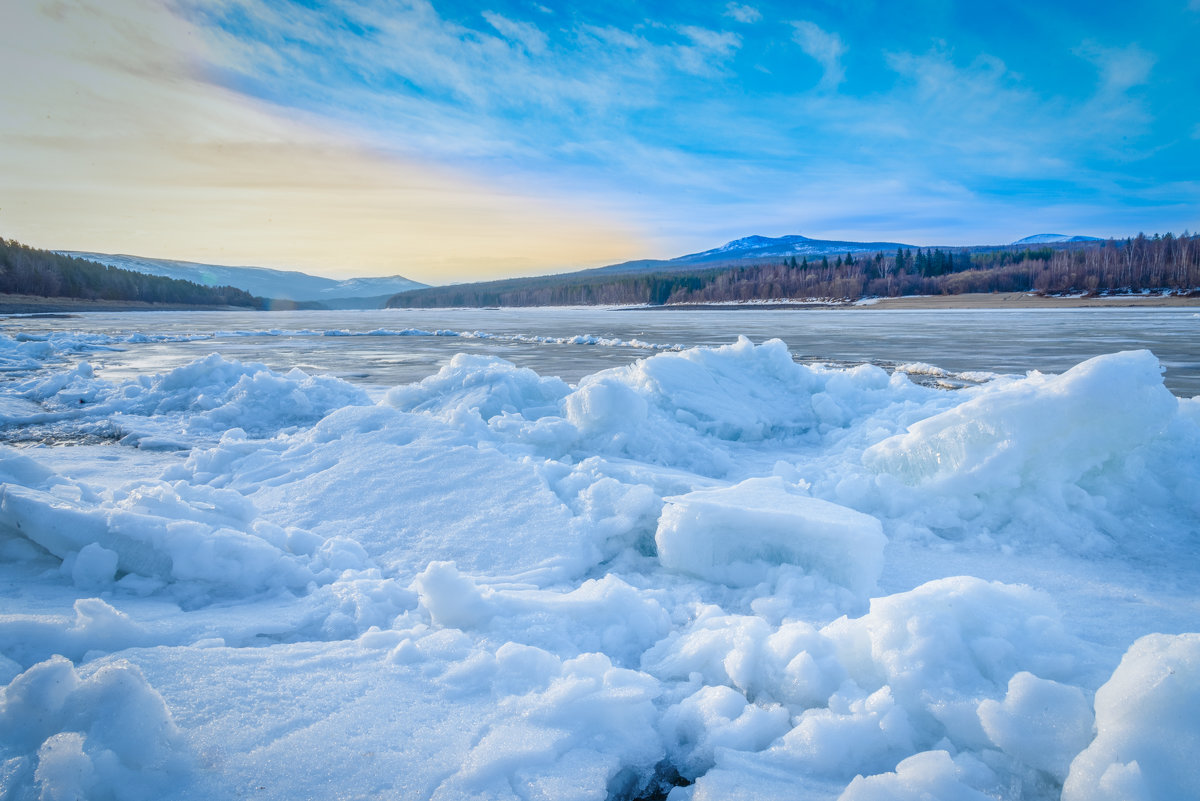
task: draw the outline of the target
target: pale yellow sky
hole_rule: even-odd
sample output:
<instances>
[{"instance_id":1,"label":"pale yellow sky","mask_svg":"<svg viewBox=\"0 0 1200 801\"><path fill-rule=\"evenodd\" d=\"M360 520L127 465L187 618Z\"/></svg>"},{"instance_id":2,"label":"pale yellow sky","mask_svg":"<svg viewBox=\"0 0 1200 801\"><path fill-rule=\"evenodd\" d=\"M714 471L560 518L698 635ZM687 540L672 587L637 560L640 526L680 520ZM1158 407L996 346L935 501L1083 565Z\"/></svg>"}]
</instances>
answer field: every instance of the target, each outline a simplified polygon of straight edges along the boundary
<instances>
[{"instance_id":1,"label":"pale yellow sky","mask_svg":"<svg viewBox=\"0 0 1200 801\"><path fill-rule=\"evenodd\" d=\"M558 198L538 197L520 188L490 184L443 167L374 152L356 142L353 132L328 129L319 121L248 99L200 78L208 56L198 33L155 0L37 0L2 4L0 18L0 178L0 235L42 248L119 253L224 264L294 268L335 277L397 274L435 284L600 265L645 255L634 227Z\"/></svg>"}]
</instances>

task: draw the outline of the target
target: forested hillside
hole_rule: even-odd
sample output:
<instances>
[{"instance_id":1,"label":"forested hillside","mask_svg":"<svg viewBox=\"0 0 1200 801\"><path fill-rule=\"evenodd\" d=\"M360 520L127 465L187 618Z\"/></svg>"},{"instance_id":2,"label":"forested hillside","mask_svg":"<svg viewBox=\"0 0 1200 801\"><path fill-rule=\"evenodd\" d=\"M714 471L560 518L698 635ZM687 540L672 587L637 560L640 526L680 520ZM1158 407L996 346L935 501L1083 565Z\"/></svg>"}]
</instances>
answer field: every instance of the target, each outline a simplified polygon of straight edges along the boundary
<instances>
[{"instance_id":1,"label":"forested hillside","mask_svg":"<svg viewBox=\"0 0 1200 801\"><path fill-rule=\"evenodd\" d=\"M786 299L856 300L860 298L993 292L1077 293L1082 292L1162 290L1185 292L1200 290L1200 236L1167 234L1091 243L1074 243L1030 249L1002 248L980 252L963 249L899 249L895 252L797 261L794 257L777 263L716 267L693 272L680 272L603 275L589 272L431 288L398 294L389 301L390 307L426 307L700 303Z\"/></svg>"},{"instance_id":2,"label":"forested hillside","mask_svg":"<svg viewBox=\"0 0 1200 801\"><path fill-rule=\"evenodd\" d=\"M204 306L229 306L260 307L263 301L240 289L228 286L208 287L188 281L149 275L28 247L12 240L0 239L0 293L112 301L136 301Z\"/></svg>"}]
</instances>

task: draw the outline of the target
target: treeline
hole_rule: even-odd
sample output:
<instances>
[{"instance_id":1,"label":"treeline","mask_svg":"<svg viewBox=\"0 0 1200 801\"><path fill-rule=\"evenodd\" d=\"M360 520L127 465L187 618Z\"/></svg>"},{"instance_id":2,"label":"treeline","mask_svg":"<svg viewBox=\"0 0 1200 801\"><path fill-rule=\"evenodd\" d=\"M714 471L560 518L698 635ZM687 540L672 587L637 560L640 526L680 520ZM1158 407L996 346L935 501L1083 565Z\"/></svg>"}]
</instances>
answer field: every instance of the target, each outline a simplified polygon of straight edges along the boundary
<instances>
[{"instance_id":1,"label":"treeline","mask_svg":"<svg viewBox=\"0 0 1200 801\"><path fill-rule=\"evenodd\" d=\"M29 247L12 240L0 239L0 293L110 301L137 301L205 306L224 306L261 307L264 301L243 290L229 286L209 287L188 281L145 274Z\"/></svg>"},{"instance_id":2,"label":"treeline","mask_svg":"<svg viewBox=\"0 0 1200 801\"><path fill-rule=\"evenodd\" d=\"M661 305L670 302L682 293L701 290L729 268L712 268L693 272L611 274L600 275L581 273L512 279L412 290L392 296L386 304L390 308L598 305L646 304Z\"/></svg>"},{"instance_id":3,"label":"treeline","mask_svg":"<svg viewBox=\"0 0 1200 801\"><path fill-rule=\"evenodd\" d=\"M1001 292L1086 293L1153 290L1200 291L1200 236L1169 234L1092 243L1049 246L1032 249L1000 248L984 252L967 249L901 249L891 253L798 260L792 257L777 263L725 266L702 270L631 274L575 274L432 288L395 295L387 304L392 307L421 307L703 303L785 299L856 300L863 297Z\"/></svg>"}]
</instances>

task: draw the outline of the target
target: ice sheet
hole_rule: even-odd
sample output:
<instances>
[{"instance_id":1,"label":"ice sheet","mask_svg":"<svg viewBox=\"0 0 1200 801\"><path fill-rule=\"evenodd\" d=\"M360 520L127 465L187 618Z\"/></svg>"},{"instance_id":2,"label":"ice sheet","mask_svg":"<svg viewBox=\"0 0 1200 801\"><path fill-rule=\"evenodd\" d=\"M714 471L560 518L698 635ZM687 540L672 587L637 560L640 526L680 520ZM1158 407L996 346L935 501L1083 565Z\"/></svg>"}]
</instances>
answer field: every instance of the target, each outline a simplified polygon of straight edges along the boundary
<instances>
[{"instance_id":1,"label":"ice sheet","mask_svg":"<svg viewBox=\"0 0 1200 801\"><path fill-rule=\"evenodd\" d=\"M633 799L1178 798L1200 793L1197 741L1196 531L1200 531L1200 411L1164 390L1157 360L1147 351L1097 356L1062 374L999 378L949 392L915 384L901 371L803 366L780 341L667 351L569 383L489 356L460 354L427 379L375 396L333 377L273 370L216 353L161 372L112 378L86 360L113 337L81 333L70 337L5 337L0 348L13 370L0 389L5 426L108 426L110 445L0 448L0 793L15 798L269 798L326 797Z\"/></svg>"}]
</instances>

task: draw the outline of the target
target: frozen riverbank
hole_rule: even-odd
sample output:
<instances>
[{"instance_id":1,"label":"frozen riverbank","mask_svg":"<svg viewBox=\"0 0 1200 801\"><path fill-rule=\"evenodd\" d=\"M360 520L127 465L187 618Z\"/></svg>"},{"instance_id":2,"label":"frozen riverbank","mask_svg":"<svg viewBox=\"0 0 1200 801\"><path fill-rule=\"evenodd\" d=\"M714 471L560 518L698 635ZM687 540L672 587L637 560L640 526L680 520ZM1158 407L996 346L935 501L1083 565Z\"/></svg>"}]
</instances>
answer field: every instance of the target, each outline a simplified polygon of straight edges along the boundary
<instances>
[{"instance_id":1,"label":"frozen riverbank","mask_svg":"<svg viewBox=\"0 0 1200 801\"><path fill-rule=\"evenodd\" d=\"M935 366L830 368L797 364L782 342L675 350L658 338L636 339L649 358L566 381L481 353L457 355L423 380L382 390L216 354L136 375L83 362L137 342L6 338L3 423L101 435L111 444L0 449L0 682L0 782L15 797L213 798L254 797L725 798L1168 798L1200 793L1200 774L1192 763L1200 689L1196 540L1200 517L1200 401L1170 394L1153 353L1133 351L1096 357L1058 375L986 376L951 392L909 380ZM217 350L254 337L190 340L175 345ZM636 348L634 337L614 336L569 347ZM567 347L539 333L506 345Z\"/></svg>"}]
</instances>

